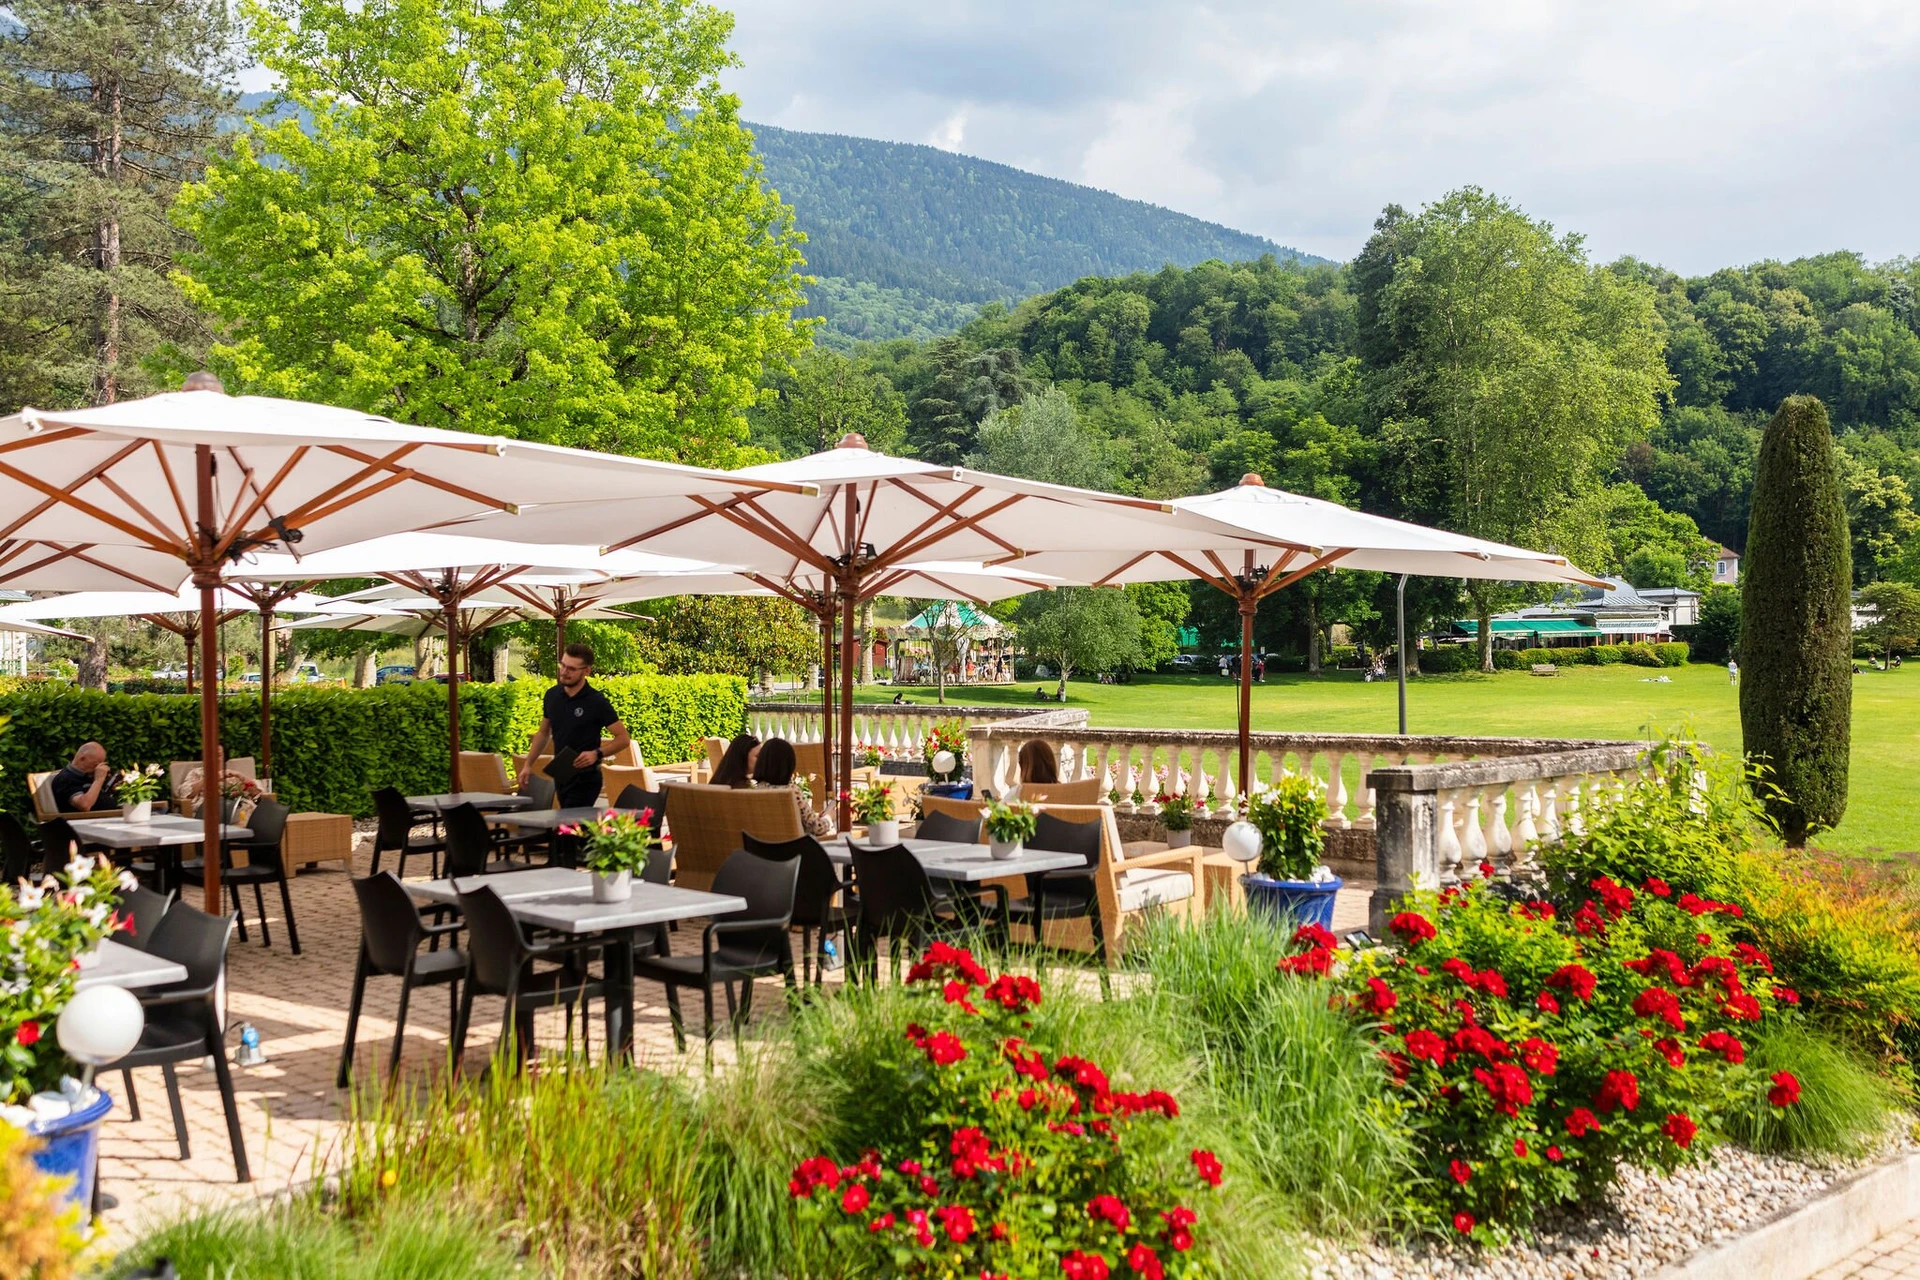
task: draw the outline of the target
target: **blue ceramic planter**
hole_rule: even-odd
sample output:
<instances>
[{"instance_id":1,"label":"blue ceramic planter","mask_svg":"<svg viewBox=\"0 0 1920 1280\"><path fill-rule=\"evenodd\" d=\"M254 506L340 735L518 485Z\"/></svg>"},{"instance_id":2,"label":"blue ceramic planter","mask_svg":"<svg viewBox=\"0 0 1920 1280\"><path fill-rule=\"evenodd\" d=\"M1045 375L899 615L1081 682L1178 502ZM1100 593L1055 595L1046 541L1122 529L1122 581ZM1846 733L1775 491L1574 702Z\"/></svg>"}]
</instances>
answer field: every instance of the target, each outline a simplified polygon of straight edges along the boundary
<instances>
[{"instance_id":1,"label":"blue ceramic planter","mask_svg":"<svg viewBox=\"0 0 1920 1280\"><path fill-rule=\"evenodd\" d=\"M1287 921L1293 929L1307 923L1331 930L1336 897L1344 881L1337 877L1324 883L1272 879L1257 872L1241 877L1250 911L1268 916L1277 922Z\"/></svg>"},{"instance_id":2,"label":"blue ceramic planter","mask_svg":"<svg viewBox=\"0 0 1920 1280\"><path fill-rule=\"evenodd\" d=\"M925 785L923 794L963 800L971 799L973 795L973 784L969 781L959 781L957 782L931 782Z\"/></svg>"},{"instance_id":3,"label":"blue ceramic planter","mask_svg":"<svg viewBox=\"0 0 1920 1280\"><path fill-rule=\"evenodd\" d=\"M33 1157L35 1165L44 1173L74 1180L65 1197L67 1203L77 1205L84 1215L90 1215L97 1168L99 1129L112 1107L112 1099L104 1089L94 1103L63 1118L31 1125L28 1131L43 1144Z\"/></svg>"}]
</instances>

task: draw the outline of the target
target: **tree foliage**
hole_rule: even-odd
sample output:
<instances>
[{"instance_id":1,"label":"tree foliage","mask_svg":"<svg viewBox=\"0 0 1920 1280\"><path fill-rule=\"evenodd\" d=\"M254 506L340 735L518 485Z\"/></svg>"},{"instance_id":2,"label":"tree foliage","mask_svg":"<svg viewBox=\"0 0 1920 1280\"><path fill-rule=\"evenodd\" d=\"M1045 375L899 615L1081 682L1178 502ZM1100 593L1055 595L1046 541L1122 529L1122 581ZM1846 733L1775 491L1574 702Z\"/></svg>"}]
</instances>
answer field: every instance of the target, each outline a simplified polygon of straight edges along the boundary
<instances>
[{"instance_id":1,"label":"tree foliage","mask_svg":"<svg viewBox=\"0 0 1920 1280\"><path fill-rule=\"evenodd\" d=\"M1122 588L1062 588L1026 595L1015 612L1017 634L1024 649L1032 656L1053 666L1058 675L1058 692L1064 696L1067 680L1076 672L1102 672L1143 661L1141 616Z\"/></svg>"},{"instance_id":2,"label":"tree foliage","mask_svg":"<svg viewBox=\"0 0 1920 1280\"><path fill-rule=\"evenodd\" d=\"M179 217L201 246L187 258L189 296L219 319L225 335L212 354L234 386L360 407L416 422L686 461L730 461L763 368L800 349L790 312L799 303L798 242L789 210L764 186L734 99L721 89L731 17L696 0L510 0L478 6L442 0L250 0L246 9L257 59L281 81L284 109L253 114L225 157L180 196Z\"/></svg>"},{"instance_id":3,"label":"tree foliage","mask_svg":"<svg viewBox=\"0 0 1920 1280\"><path fill-rule=\"evenodd\" d=\"M1742 571L1743 608L1741 718L1747 758L1764 767L1768 810L1790 845L1801 846L1812 832L1836 826L1845 812L1849 761L1852 664L1850 540L1826 409L1816 397L1787 397L1766 430L1757 461L1752 525Z\"/></svg>"},{"instance_id":4,"label":"tree foliage","mask_svg":"<svg viewBox=\"0 0 1920 1280\"><path fill-rule=\"evenodd\" d=\"M784 457L796 457L834 448L847 433L860 433L875 452L898 453L904 445L906 430L905 400L884 377L865 369L844 355L818 346L801 355L790 368L776 373L754 417L756 439Z\"/></svg>"},{"instance_id":5,"label":"tree foliage","mask_svg":"<svg viewBox=\"0 0 1920 1280\"><path fill-rule=\"evenodd\" d=\"M166 213L182 183L195 179L233 95L223 84L238 67L228 8L217 0L9 0L0 17L0 414L30 403L50 408L103 403L164 389L147 362L168 348L198 349L206 326L169 278L182 242Z\"/></svg>"},{"instance_id":6,"label":"tree foliage","mask_svg":"<svg viewBox=\"0 0 1920 1280\"><path fill-rule=\"evenodd\" d=\"M1885 581L1869 585L1859 593L1858 604L1868 617L1859 634L1861 638L1881 649L1883 662L1895 648L1911 652L1920 640L1920 588L1903 582Z\"/></svg>"},{"instance_id":7,"label":"tree foliage","mask_svg":"<svg viewBox=\"0 0 1920 1280\"><path fill-rule=\"evenodd\" d=\"M966 456L966 466L995 473L1091 489L1110 489L1115 476L1100 442L1083 427L1071 397L1058 388L1051 387L1018 404L994 411L979 427L976 451Z\"/></svg>"},{"instance_id":8,"label":"tree foliage","mask_svg":"<svg viewBox=\"0 0 1920 1280\"><path fill-rule=\"evenodd\" d=\"M741 675L752 679L764 674L799 674L819 658L820 646L814 617L790 602L780 598L733 596L680 596L647 602L647 610L656 623L637 633L639 657L667 675L713 672Z\"/></svg>"}]
</instances>

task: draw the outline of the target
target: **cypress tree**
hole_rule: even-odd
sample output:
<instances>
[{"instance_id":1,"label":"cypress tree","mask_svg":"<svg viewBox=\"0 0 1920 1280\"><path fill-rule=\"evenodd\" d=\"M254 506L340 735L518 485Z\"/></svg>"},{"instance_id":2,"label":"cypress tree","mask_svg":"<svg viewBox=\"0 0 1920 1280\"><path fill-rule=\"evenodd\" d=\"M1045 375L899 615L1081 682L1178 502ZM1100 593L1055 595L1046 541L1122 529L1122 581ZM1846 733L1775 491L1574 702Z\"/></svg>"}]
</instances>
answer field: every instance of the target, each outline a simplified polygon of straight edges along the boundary
<instances>
[{"instance_id":1,"label":"cypress tree","mask_svg":"<svg viewBox=\"0 0 1920 1280\"><path fill-rule=\"evenodd\" d=\"M1766 428L1757 459L1748 539L1742 567L1741 718L1747 759L1765 767L1762 793L1789 846L1800 847L1810 833L1835 826L1844 814L1848 782L1852 668L1850 536L1826 408L1816 397L1788 397Z\"/></svg>"}]
</instances>

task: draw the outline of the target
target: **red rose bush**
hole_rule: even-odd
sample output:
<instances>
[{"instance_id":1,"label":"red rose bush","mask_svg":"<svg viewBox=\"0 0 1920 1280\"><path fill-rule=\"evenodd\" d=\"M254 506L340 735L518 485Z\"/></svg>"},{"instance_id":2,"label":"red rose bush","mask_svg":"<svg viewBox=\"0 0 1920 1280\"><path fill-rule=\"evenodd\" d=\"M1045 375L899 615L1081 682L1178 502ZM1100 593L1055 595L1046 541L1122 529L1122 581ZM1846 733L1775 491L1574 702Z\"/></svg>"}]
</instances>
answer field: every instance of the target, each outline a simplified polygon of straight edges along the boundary
<instances>
[{"instance_id":1,"label":"red rose bush","mask_svg":"<svg viewBox=\"0 0 1920 1280\"><path fill-rule=\"evenodd\" d=\"M1723 1117L1761 1094L1775 1108L1796 1105L1801 1085L1789 1072L1766 1078L1746 1064L1744 1039L1767 1020L1791 1016L1798 995L1774 982L1766 953L1727 936L1741 908L1673 891L1656 879L1636 889L1599 875L1568 903L1514 902L1485 881L1410 900L1389 925L1395 947L1364 950L1341 964L1334 937L1315 927L1301 928L1278 968L1305 981L1331 974L1332 999L1369 1026L1392 1073L1439 1197L1430 1203L1438 1224L1481 1240L1493 1240L1550 1204L1600 1196L1626 1162L1667 1170L1696 1157L1718 1136Z\"/></svg>"},{"instance_id":2,"label":"red rose bush","mask_svg":"<svg viewBox=\"0 0 1920 1280\"><path fill-rule=\"evenodd\" d=\"M919 1146L912 1151L867 1151L848 1164L817 1154L797 1166L787 1187L804 1219L830 1232L851 1274L983 1277L1063 1277L1067 1280L1158 1279L1199 1273L1200 1207L1227 1175L1212 1151L1184 1148L1177 1140L1178 1102L1162 1090L1120 1090L1098 1064L1059 1048L1031 1043L1028 1013L1044 999L1038 982L1022 975L989 976L968 951L934 942L907 978L924 991L924 1012L904 1029L889 1069L905 1081L907 1105L922 1120Z\"/></svg>"}]
</instances>

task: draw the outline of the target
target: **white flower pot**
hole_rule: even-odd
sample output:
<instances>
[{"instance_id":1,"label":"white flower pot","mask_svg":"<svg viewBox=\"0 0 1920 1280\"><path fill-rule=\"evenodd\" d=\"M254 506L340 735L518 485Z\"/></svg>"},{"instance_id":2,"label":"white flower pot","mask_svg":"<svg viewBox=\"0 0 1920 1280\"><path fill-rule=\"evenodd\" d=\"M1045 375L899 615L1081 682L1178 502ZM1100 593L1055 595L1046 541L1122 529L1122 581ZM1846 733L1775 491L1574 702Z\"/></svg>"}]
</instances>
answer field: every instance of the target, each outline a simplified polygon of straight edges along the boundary
<instances>
[{"instance_id":1,"label":"white flower pot","mask_svg":"<svg viewBox=\"0 0 1920 1280\"><path fill-rule=\"evenodd\" d=\"M900 839L899 826L899 819L874 820L867 824L867 840L870 845L889 846L898 844Z\"/></svg>"},{"instance_id":2,"label":"white flower pot","mask_svg":"<svg viewBox=\"0 0 1920 1280\"><path fill-rule=\"evenodd\" d=\"M128 824L144 825L150 822L152 814L152 800L146 800L134 804L130 804L123 807L123 818Z\"/></svg>"},{"instance_id":3,"label":"white flower pot","mask_svg":"<svg viewBox=\"0 0 1920 1280\"><path fill-rule=\"evenodd\" d=\"M1023 841L1017 840L1005 841L989 838L990 856L996 860L1008 860L1019 856L1023 848Z\"/></svg>"},{"instance_id":4,"label":"white flower pot","mask_svg":"<svg viewBox=\"0 0 1920 1280\"><path fill-rule=\"evenodd\" d=\"M1191 828L1183 830L1168 831L1166 843L1169 848L1183 848L1191 846L1192 836Z\"/></svg>"},{"instance_id":5,"label":"white flower pot","mask_svg":"<svg viewBox=\"0 0 1920 1280\"><path fill-rule=\"evenodd\" d=\"M631 873L626 871L611 873L592 872L592 898L595 903L617 903L629 900L632 894Z\"/></svg>"}]
</instances>

